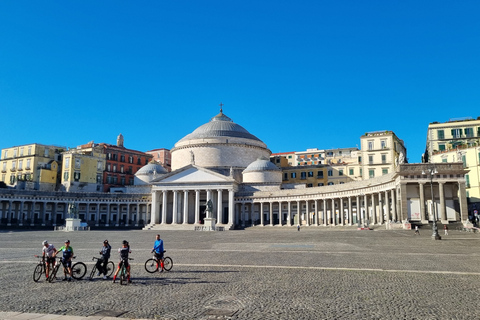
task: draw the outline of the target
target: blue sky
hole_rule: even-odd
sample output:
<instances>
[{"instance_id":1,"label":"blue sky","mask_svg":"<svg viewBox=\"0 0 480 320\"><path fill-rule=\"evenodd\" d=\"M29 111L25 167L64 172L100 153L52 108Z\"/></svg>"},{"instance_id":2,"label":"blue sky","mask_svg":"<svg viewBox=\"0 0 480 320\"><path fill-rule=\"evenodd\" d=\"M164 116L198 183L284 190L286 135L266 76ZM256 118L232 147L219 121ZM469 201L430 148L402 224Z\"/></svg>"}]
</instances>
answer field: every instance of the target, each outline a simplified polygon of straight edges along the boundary
<instances>
[{"instance_id":1,"label":"blue sky","mask_svg":"<svg viewBox=\"0 0 480 320\"><path fill-rule=\"evenodd\" d=\"M392 130L406 143L408 162L419 162L425 147L427 125L434 121L445 122L452 118L480 116L480 1L248 1L117 1L40 1L2 0L0 6L0 106L3 129L0 134L0 148L32 143L52 144L73 147L89 141L115 143L118 133L124 134L126 147L143 151L159 148L172 148L176 142L218 113L220 101L224 103L224 113L265 142L272 152L300 151L310 148L331 148L354 147L359 144L360 136L369 131Z\"/></svg>"}]
</instances>

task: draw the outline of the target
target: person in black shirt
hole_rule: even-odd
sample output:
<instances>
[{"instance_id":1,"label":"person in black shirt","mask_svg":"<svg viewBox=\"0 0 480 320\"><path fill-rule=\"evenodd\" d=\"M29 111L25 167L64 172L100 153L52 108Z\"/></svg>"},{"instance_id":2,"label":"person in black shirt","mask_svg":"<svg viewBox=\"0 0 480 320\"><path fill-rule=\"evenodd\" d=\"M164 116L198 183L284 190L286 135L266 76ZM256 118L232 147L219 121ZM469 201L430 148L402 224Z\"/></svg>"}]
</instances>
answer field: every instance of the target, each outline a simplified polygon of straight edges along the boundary
<instances>
[{"instance_id":1,"label":"person in black shirt","mask_svg":"<svg viewBox=\"0 0 480 320\"><path fill-rule=\"evenodd\" d=\"M113 278L113 283L115 283L117 275L122 266L125 265L125 266L127 270L127 278L129 283L131 283L130 274L130 266L128 262L128 256L130 252L131 254L130 247L128 241L124 240L123 240L122 244L122 248L118 249L118 251L120 255L120 261L119 263L116 271Z\"/></svg>"},{"instance_id":2,"label":"person in black shirt","mask_svg":"<svg viewBox=\"0 0 480 320\"><path fill-rule=\"evenodd\" d=\"M99 271L98 275L104 274L103 279L107 279L107 269L106 271L108 261L110 257L111 247L109 244L108 240L103 241L103 246L101 249L99 253L101 254L101 258L97 260L96 266Z\"/></svg>"}]
</instances>

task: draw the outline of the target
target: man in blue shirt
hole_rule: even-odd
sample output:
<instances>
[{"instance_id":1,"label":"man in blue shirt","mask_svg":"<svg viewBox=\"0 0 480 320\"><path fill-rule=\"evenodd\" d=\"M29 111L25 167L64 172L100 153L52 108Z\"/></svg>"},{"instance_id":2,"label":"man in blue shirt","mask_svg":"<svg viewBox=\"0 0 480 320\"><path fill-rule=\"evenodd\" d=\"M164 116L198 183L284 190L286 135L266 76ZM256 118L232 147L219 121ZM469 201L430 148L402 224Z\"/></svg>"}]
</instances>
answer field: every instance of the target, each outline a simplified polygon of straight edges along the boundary
<instances>
[{"instance_id":1,"label":"man in blue shirt","mask_svg":"<svg viewBox=\"0 0 480 320\"><path fill-rule=\"evenodd\" d=\"M152 251L155 255L155 259L158 261L160 261L160 272L163 272L164 270L164 259L163 261L164 251L163 241L164 240L160 239L160 234L157 234L156 236L156 240L152 249Z\"/></svg>"}]
</instances>

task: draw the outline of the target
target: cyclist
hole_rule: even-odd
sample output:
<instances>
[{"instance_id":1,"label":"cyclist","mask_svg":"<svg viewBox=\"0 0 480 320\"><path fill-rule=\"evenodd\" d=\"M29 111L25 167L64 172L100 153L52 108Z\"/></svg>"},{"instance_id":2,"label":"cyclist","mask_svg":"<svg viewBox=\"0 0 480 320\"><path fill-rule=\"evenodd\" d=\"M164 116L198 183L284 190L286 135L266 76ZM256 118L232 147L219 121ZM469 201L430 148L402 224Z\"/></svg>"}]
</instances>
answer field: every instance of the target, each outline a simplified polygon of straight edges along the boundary
<instances>
[{"instance_id":1,"label":"cyclist","mask_svg":"<svg viewBox=\"0 0 480 320\"><path fill-rule=\"evenodd\" d=\"M98 275L104 274L103 279L107 279L107 269L106 271L108 261L110 257L111 247L109 244L108 240L104 240L103 245L99 253L100 253L102 257L101 258L97 260L96 266L98 270L99 270Z\"/></svg>"},{"instance_id":2,"label":"cyclist","mask_svg":"<svg viewBox=\"0 0 480 320\"><path fill-rule=\"evenodd\" d=\"M154 253L156 261L160 261L160 272L163 272L164 270L164 260L163 258L164 254L164 250L163 241L160 237L160 233L156 235L156 240L154 243L154 245L151 252Z\"/></svg>"},{"instance_id":3,"label":"cyclist","mask_svg":"<svg viewBox=\"0 0 480 320\"><path fill-rule=\"evenodd\" d=\"M43 246L42 251L42 257L46 264L45 273L46 273L46 277L48 280L50 267L53 269L53 268L55 264L55 254L57 251L53 244L49 244L47 240L44 240L42 243Z\"/></svg>"},{"instance_id":4,"label":"cyclist","mask_svg":"<svg viewBox=\"0 0 480 320\"><path fill-rule=\"evenodd\" d=\"M60 252L64 253L61 261L64 267L65 278L61 281L71 281L72 279L72 268L73 249L70 245L70 240L65 240L65 245L60 248L55 254L54 256L55 256ZM68 278L66 272L65 274L65 269L68 273Z\"/></svg>"},{"instance_id":5,"label":"cyclist","mask_svg":"<svg viewBox=\"0 0 480 320\"><path fill-rule=\"evenodd\" d=\"M128 257L129 253L131 253L130 247L128 241L124 240L123 240L122 244L122 248L118 249L118 251L120 254L120 261L119 263L116 271L113 278L113 283L115 283L117 275L122 266L125 265L125 266L127 270L127 275L128 283L131 283L130 274L130 266L128 262Z\"/></svg>"}]
</instances>

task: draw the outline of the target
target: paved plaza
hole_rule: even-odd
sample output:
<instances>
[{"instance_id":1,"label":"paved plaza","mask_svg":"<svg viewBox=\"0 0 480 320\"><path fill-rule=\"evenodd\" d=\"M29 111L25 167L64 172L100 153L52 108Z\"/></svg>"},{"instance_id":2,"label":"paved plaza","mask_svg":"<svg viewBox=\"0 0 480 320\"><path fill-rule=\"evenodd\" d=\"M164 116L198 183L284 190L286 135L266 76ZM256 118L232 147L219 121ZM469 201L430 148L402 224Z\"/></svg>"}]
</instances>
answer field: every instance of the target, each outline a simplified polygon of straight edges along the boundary
<instances>
[{"instance_id":1,"label":"paved plaza","mask_svg":"<svg viewBox=\"0 0 480 320\"><path fill-rule=\"evenodd\" d=\"M113 319L117 318L138 319L397 319L479 319L480 235L453 230L440 241L431 241L431 231L425 227L420 230L420 236L415 236L412 230L387 231L382 229L370 231L358 231L353 228L304 228L300 231L287 227L256 227L241 231L215 232L161 231L168 255L174 259L172 272L149 274L144 270L144 262L149 258L156 232L151 231L19 232L0 232L0 319ZM60 278L55 283L34 282L31 275L38 260L33 255L41 253L41 242L46 239L59 248L68 237L79 261L86 263L89 273L104 239L108 239L112 245L113 260L118 263L116 251L124 238L130 242L132 250L132 284L122 285L101 279L62 282Z\"/></svg>"}]
</instances>

